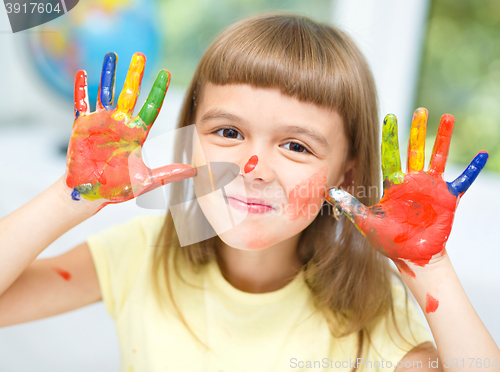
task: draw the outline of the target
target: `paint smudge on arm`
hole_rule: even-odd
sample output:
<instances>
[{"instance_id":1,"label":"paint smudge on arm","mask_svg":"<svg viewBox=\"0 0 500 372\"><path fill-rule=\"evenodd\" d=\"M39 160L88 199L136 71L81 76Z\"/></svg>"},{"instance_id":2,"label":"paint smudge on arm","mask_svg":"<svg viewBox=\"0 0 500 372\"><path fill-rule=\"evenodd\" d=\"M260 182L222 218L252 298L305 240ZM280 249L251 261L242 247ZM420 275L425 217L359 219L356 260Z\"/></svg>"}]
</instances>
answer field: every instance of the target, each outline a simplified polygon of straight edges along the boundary
<instances>
[{"instance_id":1,"label":"paint smudge on arm","mask_svg":"<svg viewBox=\"0 0 500 372\"><path fill-rule=\"evenodd\" d=\"M64 279L67 281L69 281L71 278L71 274L69 272L57 267L52 267L52 271L53 270L58 274Z\"/></svg>"},{"instance_id":2,"label":"paint smudge on arm","mask_svg":"<svg viewBox=\"0 0 500 372\"><path fill-rule=\"evenodd\" d=\"M426 313L432 313L436 311L438 307L439 303L439 301L428 293L426 295L426 302L425 309Z\"/></svg>"},{"instance_id":3,"label":"paint smudge on arm","mask_svg":"<svg viewBox=\"0 0 500 372\"><path fill-rule=\"evenodd\" d=\"M414 272L403 260L399 259L395 259L393 260L400 273L403 274L403 273L415 278L416 276Z\"/></svg>"}]
</instances>

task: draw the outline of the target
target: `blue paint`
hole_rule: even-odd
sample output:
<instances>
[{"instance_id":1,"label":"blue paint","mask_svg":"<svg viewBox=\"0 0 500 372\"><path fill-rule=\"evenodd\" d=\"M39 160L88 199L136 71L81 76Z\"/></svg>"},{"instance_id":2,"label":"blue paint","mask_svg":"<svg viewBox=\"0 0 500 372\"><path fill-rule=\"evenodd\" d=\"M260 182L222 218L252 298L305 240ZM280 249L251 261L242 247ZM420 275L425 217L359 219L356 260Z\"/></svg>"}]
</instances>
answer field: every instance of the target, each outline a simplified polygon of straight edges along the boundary
<instances>
[{"instance_id":1,"label":"blue paint","mask_svg":"<svg viewBox=\"0 0 500 372\"><path fill-rule=\"evenodd\" d=\"M80 192L76 189L78 188L74 188L71 194L72 199L77 201L80 200Z\"/></svg>"},{"instance_id":2,"label":"blue paint","mask_svg":"<svg viewBox=\"0 0 500 372\"><path fill-rule=\"evenodd\" d=\"M488 156L488 152L479 152L462 174L458 177L451 183L447 183L448 189L452 195L457 196L466 192L471 185L475 180L487 162Z\"/></svg>"},{"instance_id":3,"label":"blue paint","mask_svg":"<svg viewBox=\"0 0 500 372\"><path fill-rule=\"evenodd\" d=\"M115 80L115 76L117 60L117 54L113 52L108 52L105 56L102 69L100 84L100 100L103 107L107 110L111 110L113 102Z\"/></svg>"}]
</instances>

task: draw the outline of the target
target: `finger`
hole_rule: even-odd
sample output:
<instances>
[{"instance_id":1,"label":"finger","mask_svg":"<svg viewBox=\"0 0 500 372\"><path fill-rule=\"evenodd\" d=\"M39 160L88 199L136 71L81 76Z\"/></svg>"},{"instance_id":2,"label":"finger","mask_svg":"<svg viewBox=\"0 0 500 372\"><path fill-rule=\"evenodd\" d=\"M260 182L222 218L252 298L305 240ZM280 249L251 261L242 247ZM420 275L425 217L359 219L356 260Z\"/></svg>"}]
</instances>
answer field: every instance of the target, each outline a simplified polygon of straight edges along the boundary
<instances>
[{"instance_id":1,"label":"finger","mask_svg":"<svg viewBox=\"0 0 500 372\"><path fill-rule=\"evenodd\" d=\"M88 115L90 110L89 105L88 98L87 79L87 75L85 70L79 70L76 74L75 78L74 101L74 114L75 120L82 115Z\"/></svg>"},{"instance_id":2,"label":"finger","mask_svg":"<svg viewBox=\"0 0 500 372\"><path fill-rule=\"evenodd\" d=\"M390 114L385 117L383 127L382 150L382 164L383 178L384 182L387 180L395 184L398 184L402 182L404 176L401 171L401 164L398 137L397 119L395 115Z\"/></svg>"},{"instance_id":3,"label":"finger","mask_svg":"<svg viewBox=\"0 0 500 372\"><path fill-rule=\"evenodd\" d=\"M139 118L143 121L148 131L156 119L162 106L170 81L170 74L167 70L163 70L159 72L157 77L145 103L138 114Z\"/></svg>"},{"instance_id":4,"label":"finger","mask_svg":"<svg viewBox=\"0 0 500 372\"><path fill-rule=\"evenodd\" d=\"M122 119L127 115L131 115L135 107L140 90L140 87L143 76L146 59L143 53L135 53L132 58L125 82L122 90L118 99L117 108L117 112L114 118L119 120Z\"/></svg>"},{"instance_id":5,"label":"finger","mask_svg":"<svg viewBox=\"0 0 500 372\"><path fill-rule=\"evenodd\" d=\"M149 190L153 189L166 184L182 180L193 177L197 174L196 168L186 164L179 163L175 163L170 165L150 170L149 171L150 175L149 180L145 186Z\"/></svg>"},{"instance_id":6,"label":"finger","mask_svg":"<svg viewBox=\"0 0 500 372\"><path fill-rule=\"evenodd\" d=\"M452 183L448 183L448 189L453 195L458 196L466 192L471 185L475 180L485 165L487 161L488 157L488 153L484 151L480 151L475 157L469 165L461 175L455 179Z\"/></svg>"},{"instance_id":7,"label":"finger","mask_svg":"<svg viewBox=\"0 0 500 372\"><path fill-rule=\"evenodd\" d=\"M325 193L325 199L333 206L339 209L353 222L357 224L366 218L367 212L365 206L350 194L342 190L331 188Z\"/></svg>"},{"instance_id":8,"label":"finger","mask_svg":"<svg viewBox=\"0 0 500 372\"><path fill-rule=\"evenodd\" d=\"M117 59L118 58L117 54L113 52L110 52L105 55L102 70L100 82L98 91L97 104L97 111L107 110L111 110L113 105L114 95L115 82L115 78Z\"/></svg>"},{"instance_id":9,"label":"finger","mask_svg":"<svg viewBox=\"0 0 500 372\"><path fill-rule=\"evenodd\" d=\"M424 168L425 146L425 141L428 112L425 108L418 108L414 113L411 127L409 144L408 145L408 161L407 163L408 173L415 173L420 171Z\"/></svg>"},{"instance_id":10,"label":"finger","mask_svg":"<svg viewBox=\"0 0 500 372\"><path fill-rule=\"evenodd\" d=\"M448 114L444 114L441 118L436 139L434 145L429 167L429 174L433 176L441 175L444 172L447 160L451 138L455 121L453 116Z\"/></svg>"}]
</instances>

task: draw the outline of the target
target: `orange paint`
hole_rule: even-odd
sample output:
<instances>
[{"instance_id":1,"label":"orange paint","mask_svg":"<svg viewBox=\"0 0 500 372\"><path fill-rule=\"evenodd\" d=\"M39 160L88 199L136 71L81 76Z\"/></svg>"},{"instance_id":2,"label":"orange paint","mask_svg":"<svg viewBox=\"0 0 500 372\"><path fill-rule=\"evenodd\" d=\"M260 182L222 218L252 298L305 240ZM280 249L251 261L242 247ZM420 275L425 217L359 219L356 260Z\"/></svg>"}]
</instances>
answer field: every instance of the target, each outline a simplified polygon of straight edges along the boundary
<instances>
[{"instance_id":1,"label":"orange paint","mask_svg":"<svg viewBox=\"0 0 500 372\"><path fill-rule=\"evenodd\" d=\"M426 297L426 302L425 309L426 313L431 313L436 311L438 307L439 303L439 301L435 298L429 294L427 292Z\"/></svg>"},{"instance_id":2,"label":"orange paint","mask_svg":"<svg viewBox=\"0 0 500 372\"><path fill-rule=\"evenodd\" d=\"M53 267L52 270L53 270L57 273L63 278L67 281L69 281L71 278L71 274L67 271L64 270L57 267Z\"/></svg>"},{"instance_id":3,"label":"orange paint","mask_svg":"<svg viewBox=\"0 0 500 372\"><path fill-rule=\"evenodd\" d=\"M256 166L258 162L258 158L257 155L253 155L248 161L244 168L244 172L247 173L251 172Z\"/></svg>"},{"instance_id":4,"label":"orange paint","mask_svg":"<svg viewBox=\"0 0 500 372\"><path fill-rule=\"evenodd\" d=\"M285 209L285 214L293 221L302 218L308 218L309 214L318 213L321 207L321 200L327 188L326 177L328 168L325 166L309 178L296 185L290 192L288 196L289 203ZM316 206L312 211L310 207L311 205Z\"/></svg>"}]
</instances>

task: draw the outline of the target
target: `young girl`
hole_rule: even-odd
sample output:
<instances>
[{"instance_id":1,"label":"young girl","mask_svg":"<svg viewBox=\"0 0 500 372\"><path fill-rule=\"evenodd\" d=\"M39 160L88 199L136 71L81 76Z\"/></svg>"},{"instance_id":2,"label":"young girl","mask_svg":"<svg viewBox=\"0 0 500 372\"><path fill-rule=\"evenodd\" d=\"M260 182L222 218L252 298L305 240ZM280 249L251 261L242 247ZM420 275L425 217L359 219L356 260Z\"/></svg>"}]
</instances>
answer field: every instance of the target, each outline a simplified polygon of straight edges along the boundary
<instances>
[{"instance_id":1,"label":"young girl","mask_svg":"<svg viewBox=\"0 0 500 372\"><path fill-rule=\"evenodd\" d=\"M380 201L377 106L374 82L366 62L353 42L339 30L292 14L267 14L244 19L222 33L203 55L187 93L178 128L196 127L193 140L174 155L177 163L151 171L143 163L136 148L144 142L162 104L170 77L167 71L160 72L147 101L136 117L132 117L144 68L145 56L135 54L117 108L113 109L115 54L105 56L97 112L89 114L84 71L77 74L75 92L75 119L65 175L35 199L0 221L0 327L47 317L103 300L117 327L122 355L122 371L174 371L404 370L441 370L452 366L453 357L462 360L453 371L472 369L498 370L500 351L468 301L444 249L458 200L484 165L487 156L481 152L460 178L446 185L442 178L453 122L450 116L443 117L429 171L423 172L423 145L427 112L417 109L412 126L408 175L401 173L395 118L389 116L384 124L383 152L384 198ZM54 240L108 204L121 202L173 181L172 200L182 201L194 186L197 198L168 211L166 217L137 217L89 237L86 242L58 257L34 260ZM219 163L234 163L242 170L232 181L210 193L199 192L204 180L201 168ZM384 255L392 258L424 312L437 345L436 351L433 340ZM209 225L214 236L183 246L181 242L191 230L196 238ZM195 214L204 216L207 226L193 223ZM209 172L211 185L222 175ZM336 213L338 207L354 224ZM36 301L37 307L20 305ZM349 191L358 201L339 188Z\"/></svg>"}]
</instances>

